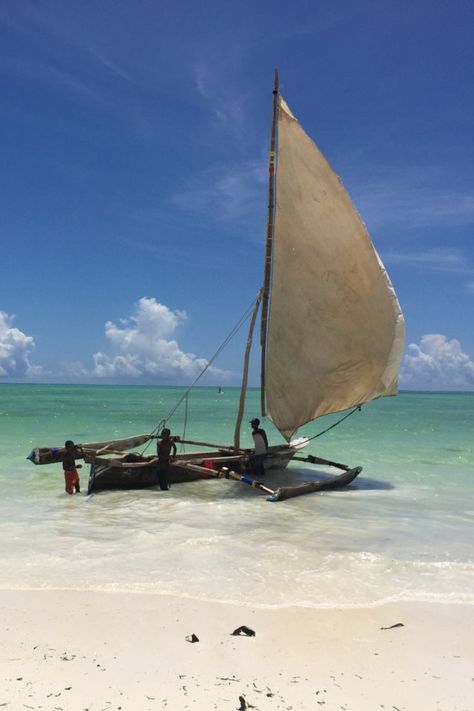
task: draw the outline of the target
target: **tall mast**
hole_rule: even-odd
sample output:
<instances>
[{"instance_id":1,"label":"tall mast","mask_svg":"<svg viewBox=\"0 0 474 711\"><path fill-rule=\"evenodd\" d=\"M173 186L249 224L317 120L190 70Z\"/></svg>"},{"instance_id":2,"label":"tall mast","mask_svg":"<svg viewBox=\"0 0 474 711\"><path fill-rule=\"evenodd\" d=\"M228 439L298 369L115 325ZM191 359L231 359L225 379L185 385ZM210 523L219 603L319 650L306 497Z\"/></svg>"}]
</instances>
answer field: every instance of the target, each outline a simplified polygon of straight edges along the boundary
<instances>
[{"instance_id":1,"label":"tall mast","mask_svg":"<svg viewBox=\"0 0 474 711\"><path fill-rule=\"evenodd\" d=\"M262 295L261 336L261 411L262 415L266 415L266 343L270 290L274 227L275 191L275 163L276 131L278 115L278 70L275 68L274 78L272 123L270 144L269 163L268 204L267 229L265 261Z\"/></svg>"},{"instance_id":2,"label":"tall mast","mask_svg":"<svg viewBox=\"0 0 474 711\"><path fill-rule=\"evenodd\" d=\"M240 435L241 427L244 411L248 380L249 362L254 329L261 300L261 289L257 296L250 324L244 360L239 406L234 433L234 448L237 452L240 448Z\"/></svg>"}]
</instances>

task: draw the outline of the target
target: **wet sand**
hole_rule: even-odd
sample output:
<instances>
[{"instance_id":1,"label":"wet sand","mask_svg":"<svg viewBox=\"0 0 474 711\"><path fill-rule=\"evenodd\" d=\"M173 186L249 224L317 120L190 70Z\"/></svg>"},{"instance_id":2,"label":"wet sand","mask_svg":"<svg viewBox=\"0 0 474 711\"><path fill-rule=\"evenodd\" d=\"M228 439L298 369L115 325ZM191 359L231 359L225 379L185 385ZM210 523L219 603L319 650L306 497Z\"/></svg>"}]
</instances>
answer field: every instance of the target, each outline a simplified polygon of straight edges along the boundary
<instances>
[{"instance_id":1,"label":"wet sand","mask_svg":"<svg viewBox=\"0 0 474 711\"><path fill-rule=\"evenodd\" d=\"M406 711L471 711L474 707L474 644L472 630L474 607L460 604L412 603L391 603L368 608L328 609L297 608L263 609L156 595L67 591L0 591L2 643L0 655L0 710L41 709L48 711L145 711L159 709L252 709L369 711L379 709ZM232 636L232 632L243 624L255 632L255 636ZM194 633L200 641L192 643L185 639Z\"/></svg>"}]
</instances>

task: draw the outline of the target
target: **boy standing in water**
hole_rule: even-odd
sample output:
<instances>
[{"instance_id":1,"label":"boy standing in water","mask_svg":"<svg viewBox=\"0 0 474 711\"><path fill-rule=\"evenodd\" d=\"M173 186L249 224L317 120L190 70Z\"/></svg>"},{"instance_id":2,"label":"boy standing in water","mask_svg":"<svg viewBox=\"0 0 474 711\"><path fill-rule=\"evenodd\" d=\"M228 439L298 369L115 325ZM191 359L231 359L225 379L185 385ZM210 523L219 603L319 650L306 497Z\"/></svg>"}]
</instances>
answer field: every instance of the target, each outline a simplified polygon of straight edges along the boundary
<instances>
[{"instance_id":1,"label":"boy standing in water","mask_svg":"<svg viewBox=\"0 0 474 711\"><path fill-rule=\"evenodd\" d=\"M65 452L63 456L63 467L65 479L65 491L69 494L80 493L80 482L77 470L78 468L82 468L82 464L76 465L75 460L80 454L73 441L67 440L65 443Z\"/></svg>"},{"instance_id":2,"label":"boy standing in water","mask_svg":"<svg viewBox=\"0 0 474 711\"><path fill-rule=\"evenodd\" d=\"M159 485L161 490L167 490L170 488L168 479L170 464L174 459L176 455L176 447L175 443L171 438L171 434L170 429L166 428L161 431L161 440L157 445L158 465L158 471Z\"/></svg>"}]
</instances>

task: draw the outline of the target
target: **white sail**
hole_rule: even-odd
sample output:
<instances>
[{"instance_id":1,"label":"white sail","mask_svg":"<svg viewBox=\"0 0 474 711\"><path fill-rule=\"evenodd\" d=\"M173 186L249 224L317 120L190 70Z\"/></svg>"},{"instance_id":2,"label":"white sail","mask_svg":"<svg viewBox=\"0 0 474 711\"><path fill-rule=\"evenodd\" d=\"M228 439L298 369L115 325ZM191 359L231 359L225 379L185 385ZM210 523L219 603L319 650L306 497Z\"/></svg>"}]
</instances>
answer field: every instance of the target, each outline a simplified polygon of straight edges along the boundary
<instances>
[{"instance_id":1,"label":"white sail","mask_svg":"<svg viewBox=\"0 0 474 711\"><path fill-rule=\"evenodd\" d=\"M278 124L278 154L270 316L268 325L266 374L268 415L287 440L302 425L321 415L342 410L378 397L397 394L397 375L403 348L404 322L395 292L364 225L339 179L280 97Z\"/></svg>"}]
</instances>

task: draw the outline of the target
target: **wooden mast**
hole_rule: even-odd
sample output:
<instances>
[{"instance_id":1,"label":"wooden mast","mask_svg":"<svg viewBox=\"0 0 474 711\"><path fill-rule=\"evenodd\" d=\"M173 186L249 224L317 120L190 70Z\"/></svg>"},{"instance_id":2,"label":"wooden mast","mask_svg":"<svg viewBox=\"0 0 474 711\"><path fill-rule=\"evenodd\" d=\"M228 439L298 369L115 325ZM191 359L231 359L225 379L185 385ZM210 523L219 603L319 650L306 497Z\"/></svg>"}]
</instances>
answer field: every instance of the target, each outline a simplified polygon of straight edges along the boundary
<instances>
[{"instance_id":1,"label":"wooden mast","mask_svg":"<svg viewBox=\"0 0 474 711\"><path fill-rule=\"evenodd\" d=\"M270 289L274 226L275 180L275 158L276 136L278 113L278 70L275 68L274 78L272 123L270 144L269 161L268 209L266 246L264 276L262 296L261 337L261 414L266 415L266 344Z\"/></svg>"},{"instance_id":2,"label":"wooden mast","mask_svg":"<svg viewBox=\"0 0 474 711\"><path fill-rule=\"evenodd\" d=\"M234 434L234 450L236 451L240 450L240 431L244 410L248 379L249 361L254 329L258 311L263 293L259 291L254 308L250 325L245 353L240 396L239 407Z\"/></svg>"}]
</instances>

